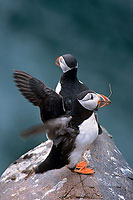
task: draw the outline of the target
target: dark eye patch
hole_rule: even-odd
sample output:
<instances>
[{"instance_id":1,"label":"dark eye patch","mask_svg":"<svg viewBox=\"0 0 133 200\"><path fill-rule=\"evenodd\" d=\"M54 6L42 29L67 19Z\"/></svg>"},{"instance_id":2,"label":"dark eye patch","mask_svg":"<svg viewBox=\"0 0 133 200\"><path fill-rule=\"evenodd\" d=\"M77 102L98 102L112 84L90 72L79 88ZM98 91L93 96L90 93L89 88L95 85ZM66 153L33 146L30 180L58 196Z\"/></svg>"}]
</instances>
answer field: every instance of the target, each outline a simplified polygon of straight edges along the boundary
<instances>
[{"instance_id":1,"label":"dark eye patch","mask_svg":"<svg viewBox=\"0 0 133 200\"><path fill-rule=\"evenodd\" d=\"M93 100L93 95L91 93L91 100Z\"/></svg>"}]
</instances>

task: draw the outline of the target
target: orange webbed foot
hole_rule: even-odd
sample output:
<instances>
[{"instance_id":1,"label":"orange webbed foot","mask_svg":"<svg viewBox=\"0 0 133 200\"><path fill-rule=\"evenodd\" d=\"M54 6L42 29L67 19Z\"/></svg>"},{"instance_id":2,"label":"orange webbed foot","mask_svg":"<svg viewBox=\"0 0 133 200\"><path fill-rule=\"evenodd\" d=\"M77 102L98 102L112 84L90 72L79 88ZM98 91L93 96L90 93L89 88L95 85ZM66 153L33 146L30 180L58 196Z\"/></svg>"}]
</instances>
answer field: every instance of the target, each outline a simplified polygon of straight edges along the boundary
<instances>
[{"instance_id":1,"label":"orange webbed foot","mask_svg":"<svg viewBox=\"0 0 133 200\"><path fill-rule=\"evenodd\" d=\"M78 163L77 162L76 168L75 166L74 172L82 174L93 174L94 172L94 170L87 167L87 162L86 161L82 161Z\"/></svg>"}]
</instances>

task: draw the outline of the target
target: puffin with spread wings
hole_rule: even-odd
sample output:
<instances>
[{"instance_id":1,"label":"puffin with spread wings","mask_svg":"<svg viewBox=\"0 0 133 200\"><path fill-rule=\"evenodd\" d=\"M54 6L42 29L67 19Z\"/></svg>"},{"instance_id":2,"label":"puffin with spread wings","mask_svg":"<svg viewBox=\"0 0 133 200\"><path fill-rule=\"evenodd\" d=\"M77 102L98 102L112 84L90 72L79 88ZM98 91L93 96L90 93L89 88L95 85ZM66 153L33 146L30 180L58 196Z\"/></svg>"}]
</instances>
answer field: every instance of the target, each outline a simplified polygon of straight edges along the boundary
<instances>
[{"instance_id":1,"label":"puffin with spread wings","mask_svg":"<svg viewBox=\"0 0 133 200\"><path fill-rule=\"evenodd\" d=\"M103 95L95 93L94 91L86 90L77 95L76 99L74 101L71 113L71 115L66 112L64 108L63 98L53 90L45 85L44 83L37 79L26 73L21 71L15 70L14 73L14 79L18 88L23 95L32 103L40 108L40 112L41 118L44 123L44 128L46 132L49 139L53 141L52 148L47 158L35 168L35 173L42 173L52 169L60 168L66 165L71 169L78 173L89 174L94 173L94 171L88 168L85 161L78 163L84 150L92 144L98 135L98 123L95 116L94 112L98 107L102 107L110 104L111 102L108 98Z\"/></svg>"}]
</instances>

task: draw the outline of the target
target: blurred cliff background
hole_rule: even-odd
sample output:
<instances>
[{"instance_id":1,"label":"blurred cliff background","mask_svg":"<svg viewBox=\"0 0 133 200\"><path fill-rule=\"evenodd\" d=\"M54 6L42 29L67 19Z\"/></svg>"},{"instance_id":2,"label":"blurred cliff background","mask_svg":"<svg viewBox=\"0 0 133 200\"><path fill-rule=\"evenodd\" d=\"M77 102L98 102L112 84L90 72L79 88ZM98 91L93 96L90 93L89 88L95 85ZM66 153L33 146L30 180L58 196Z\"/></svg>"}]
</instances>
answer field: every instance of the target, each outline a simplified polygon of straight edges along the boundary
<instances>
[{"instance_id":1,"label":"blurred cliff background","mask_svg":"<svg viewBox=\"0 0 133 200\"><path fill-rule=\"evenodd\" d=\"M21 140L19 136L22 131L32 126L41 122L40 118L39 109L28 102L18 91L13 81L12 77L13 69L18 69L27 72L43 81L51 88L55 88L61 74L61 70L55 65L55 61L58 56L63 54L70 53L76 57L79 63L78 78L92 89L107 96L109 93L109 83L111 83L113 92L111 99L113 105L99 109L99 116L100 124L104 126L113 136L115 142L129 164L133 166L132 146L133 138L132 130L133 122L132 108L133 96L132 87L133 89L133 0L127 0L73 0L62 1L24 0L20 1L14 0L0 0L0 174L7 168L9 164L15 160L21 155L42 142L46 139L45 135L32 138L27 141Z\"/></svg>"}]
</instances>

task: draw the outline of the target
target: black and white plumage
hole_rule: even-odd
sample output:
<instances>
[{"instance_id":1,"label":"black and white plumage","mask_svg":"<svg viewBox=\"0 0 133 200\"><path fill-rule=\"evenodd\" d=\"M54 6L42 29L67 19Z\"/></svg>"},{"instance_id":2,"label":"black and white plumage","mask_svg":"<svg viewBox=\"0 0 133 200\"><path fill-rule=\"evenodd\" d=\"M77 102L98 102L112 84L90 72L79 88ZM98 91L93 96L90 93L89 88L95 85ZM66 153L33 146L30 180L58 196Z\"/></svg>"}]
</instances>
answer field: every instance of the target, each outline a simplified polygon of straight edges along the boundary
<instances>
[{"instance_id":1,"label":"black and white plumage","mask_svg":"<svg viewBox=\"0 0 133 200\"><path fill-rule=\"evenodd\" d=\"M78 94L81 93L81 92L89 89L87 86L80 81L78 80L77 75L78 64L76 59L75 58L75 57L70 54L66 54L57 58L56 63L56 65L60 66L61 70L62 68L63 73L59 82L58 83L55 91L63 97L64 105L66 111L71 111L72 109L72 105Z\"/></svg>"},{"instance_id":2,"label":"black and white plumage","mask_svg":"<svg viewBox=\"0 0 133 200\"><path fill-rule=\"evenodd\" d=\"M74 100L76 99L77 95L86 90L89 90L89 88L83 83L79 80L78 81L77 75L78 63L74 56L73 56L70 54L64 54L66 55L59 56L56 60L56 65L61 67L60 68L62 69L63 73L61 77L61 78L58 83L55 91L63 97L64 105L66 111L71 112ZM103 133L102 132L102 130L98 122L99 129L99 134ZM98 115L96 109L95 111L95 115L98 121Z\"/></svg>"},{"instance_id":3,"label":"black and white plumage","mask_svg":"<svg viewBox=\"0 0 133 200\"><path fill-rule=\"evenodd\" d=\"M58 57L56 61L56 64L62 68L63 74L56 88L56 93L61 95L61 97L59 97L49 88L43 83L30 75L24 72L21 72L16 70L14 74L15 82L16 80L17 85L24 96L31 102L35 105L40 105L41 119L42 117L43 122L49 119L53 118L58 117L62 114L64 114L63 112L64 108L67 113L70 113L72 109L72 105L78 94L82 92L83 91L88 90L88 87L80 81L78 80L77 76L77 72L78 64L76 60L73 56L69 54L65 54L65 55ZM43 124L39 124L27 130L22 134L23 136L28 135L32 135L34 134L43 132L44 129ZM54 95L58 100L58 101L63 100L63 109L62 111L62 107L56 109L54 105L56 105L56 101L53 100ZM37 92L37 95L35 89L33 90L34 84L35 86L37 82L38 84L37 88L38 86L39 95ZM42 99L44 99L44 94L47 96L47 94L49 94L47 99L42 103ZM99 124L98 123L99 129L99 134L103 132ZM95 110L95 114L98 122L98 116L96 111ZM34 97L38 96L38 100L33 99L33 96ZM42 97L40 94L45 91L45 92ZM49 110L45 110L48 106ZM54 108L53 110L52 112L52 108ZM25 87L22 86L24 85ZM51 95L52 99L50 96ZM33 102L36 101L38 102ZM50 106L48 105L51 104Z\"/></svg>"},{"instance_id":4,"label":"black and white plumage","mask_svg":"<svg viewBox=\"0 0 133 200\"><path fill-rule=\"evenodd\" d=\"M81 156L83 152L88 146L94 142L98 135L98 125L97 121L95 117L94 111L98 106L98 105L101 100L99 99L99 95L92 91L87 90L83 92L75 99L72 111L70 116L72 117L68 116L68 120L66 120L66 126L64 122L62 127L60 124L60 121L62 117L58 119L53 119L45 123L47 127L48 132L48 136L51 140L51 136L52 134L53 145L49 155L48 156L45 161L42 162L35 170L36 173L42 173L46 171L51 169L60 168L66 165L71 169L75 168L76 165L81 157ZM101 101L105 101L104 97ZM51 132L50 130L54 130L54 133L53 131ZM56 143L54 142L57 141Z\"/></svg>"},{"instance_id":5,"label":"black and white plumage","mask_svg":"<svg viewBox=\"0 0 133 200\"><path fill-rule=\"evenodd\" d=\"M72 109L71 115L67 115L64 109L62 97L53 90L49 88L43 83L39 80L24 72L16 70L14 73L14 78L18 88L25 97L32 103L40 108L41 117L44 124L44 128L47 133L47 137L53 141L53 145L49 155L48 156L45 161L40 164L35 170L36 173L42 173L48 170L62 167L67 164L69 168L74 168L80 158L82 153L96 138L98 134L98 124L94 112L97 108L102 106L110 104L109 99L92 91L88 90L84 91L78 95L74 102Z\"/></svg>"}]
</instances>

